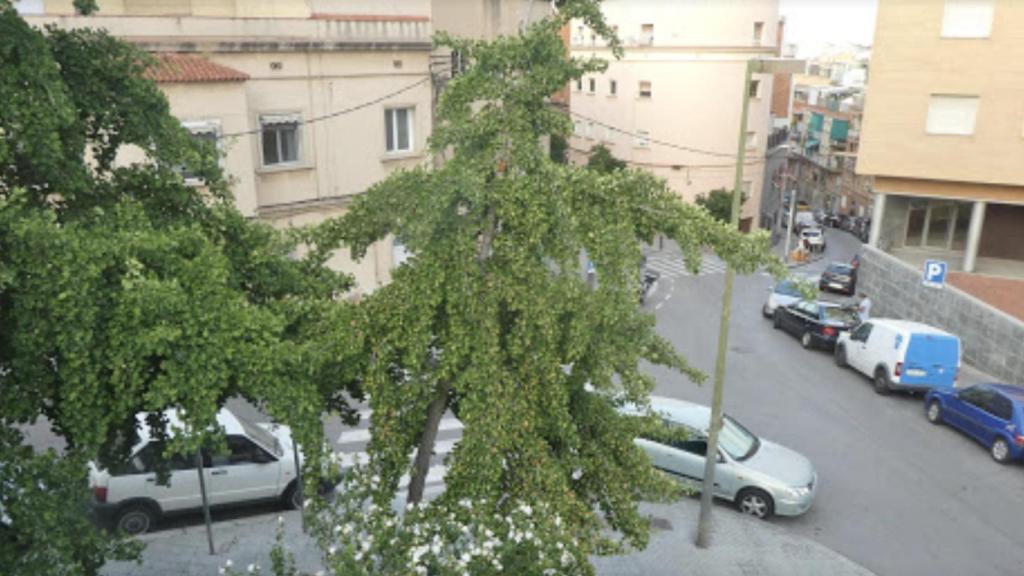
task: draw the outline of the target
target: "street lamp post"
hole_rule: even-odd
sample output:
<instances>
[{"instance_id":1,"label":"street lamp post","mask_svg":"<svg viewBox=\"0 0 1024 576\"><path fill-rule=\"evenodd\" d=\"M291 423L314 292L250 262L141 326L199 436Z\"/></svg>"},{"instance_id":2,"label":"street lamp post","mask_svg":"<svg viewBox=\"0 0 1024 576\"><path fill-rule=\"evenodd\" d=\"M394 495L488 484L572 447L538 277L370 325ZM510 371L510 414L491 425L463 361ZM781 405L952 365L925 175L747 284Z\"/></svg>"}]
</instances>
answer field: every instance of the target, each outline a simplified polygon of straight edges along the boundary
<instances>
[{"instance_id":1,"label":"street lamp post","mask_svg":"<svg viewBox=\"0 0 1024 576\"><path fill-rule=\"evenodd\" d=\"M722 402L729 323L731 312L732 295L735 272L732 266L727 263L715 367L711 418L710 422L696 544L699 548L706 548L709 544L709 530L715 471L718 454L718 439L722 424ZM754 59L747 61L745 66L737 154L730 223L733 228L738 228L739 222L746 143L746 135L751 77L756 73L801 73L805 67L804 61L788 59Z\"/></svg>"}]
</instances>

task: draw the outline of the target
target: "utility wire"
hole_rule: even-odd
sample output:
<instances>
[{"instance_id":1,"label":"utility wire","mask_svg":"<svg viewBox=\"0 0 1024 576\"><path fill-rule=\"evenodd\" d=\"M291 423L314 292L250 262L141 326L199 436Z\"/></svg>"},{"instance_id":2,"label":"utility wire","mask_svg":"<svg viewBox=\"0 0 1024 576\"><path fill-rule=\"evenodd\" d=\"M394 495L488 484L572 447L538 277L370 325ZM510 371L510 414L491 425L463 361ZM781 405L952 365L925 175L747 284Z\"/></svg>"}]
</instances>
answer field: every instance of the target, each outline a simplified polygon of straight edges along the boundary
<instances>
[{"instance_id":1,"label":"utility wire","mask_svg":"<svg viewBox=\"0 0 1024 576\"><path fill-rule=\"evenodd\" d=\"M424 78L411 84L368 101L323 115L303 120L298 120L295 124L304 125L308 125L352 113L377 104L418 87L432 80L432 76L429 75ZM264 129L260 127L258 128L219 135L217 138L222 139L256 134L261 133Z\"/></svg>"},{"instance_id":2,"label":"utility wire","mask_svg":"<svg viewBox=\"0 0 1024 576\"><path fill-rule=\"evenodd\" d=\"M688 152L723 158L735 158L736 153L726 153L707 150L682 145L652 138L614 126L588 116L572 111L562 104L556 103L549 104L554 108L562 111L573 117L588 121L612 131L666 147Z\"/></svg>"}]
</instances>

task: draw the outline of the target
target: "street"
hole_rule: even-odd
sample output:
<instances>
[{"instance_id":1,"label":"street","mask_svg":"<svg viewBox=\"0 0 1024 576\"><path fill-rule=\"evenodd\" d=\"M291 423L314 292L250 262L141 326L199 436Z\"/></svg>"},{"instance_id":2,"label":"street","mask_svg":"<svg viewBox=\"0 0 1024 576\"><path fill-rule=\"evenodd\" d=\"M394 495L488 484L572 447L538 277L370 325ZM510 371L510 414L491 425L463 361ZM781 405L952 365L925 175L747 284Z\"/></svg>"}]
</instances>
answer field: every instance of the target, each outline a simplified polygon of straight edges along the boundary
<instances>
[{"instance_id":1,"label":"street","mask_svg":"<svg viewBox=\"0 0 1024 576\"><path fill-rule=\"evenodd\" d=\"M809 456L819 472L820 486L815 505L807 515L793 519L779 518L772 521L835 550L880 575L994 575L1024 574L1024 540L1019 531L1024 503L1024 466L1002 466L992 461L985 448L950 428L931 426L924 417L921 398L902 394L877 396L866 377L836 367L830 352L802 350L797 339L775 330L759 313L773 279L760 274L736 278L724 399L725 411L755 432ZM656 313L658 331L710 378L701 387L658 369L651 369L658 379L656 394L709 404L724 273L709 273L696 276L680 275L664 279L645 307ZM829 229L825 259L807 266L807 273L818 273L831 260L849 261L860 245L849 233ZM715 511L730 514L722 505Z\"/></svg>"}]
</instances>

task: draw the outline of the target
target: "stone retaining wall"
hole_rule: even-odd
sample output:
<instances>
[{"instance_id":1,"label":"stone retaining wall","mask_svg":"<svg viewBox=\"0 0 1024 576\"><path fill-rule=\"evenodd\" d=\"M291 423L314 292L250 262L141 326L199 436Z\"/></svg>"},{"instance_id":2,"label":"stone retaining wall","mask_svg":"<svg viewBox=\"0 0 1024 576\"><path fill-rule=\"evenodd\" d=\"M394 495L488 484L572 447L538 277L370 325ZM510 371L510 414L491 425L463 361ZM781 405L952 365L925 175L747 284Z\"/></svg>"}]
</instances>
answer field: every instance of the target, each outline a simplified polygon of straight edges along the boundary
<instances>
[{"instance_id":1,"label":"stone retaining wall","mask_svg":"<svg viewBox=\"0 0 1024 576\"><path fill-rule=\"evenodd\" d=\"M929 324L960 336L963 347L963 361L1008 383L1024 384L1024 322L950 285L940 289L925 286L921 280L924 272L868 245L862 251L857 290L866 292L872 300L872 316L913 320Z\"/></svg>"}]
</instances>

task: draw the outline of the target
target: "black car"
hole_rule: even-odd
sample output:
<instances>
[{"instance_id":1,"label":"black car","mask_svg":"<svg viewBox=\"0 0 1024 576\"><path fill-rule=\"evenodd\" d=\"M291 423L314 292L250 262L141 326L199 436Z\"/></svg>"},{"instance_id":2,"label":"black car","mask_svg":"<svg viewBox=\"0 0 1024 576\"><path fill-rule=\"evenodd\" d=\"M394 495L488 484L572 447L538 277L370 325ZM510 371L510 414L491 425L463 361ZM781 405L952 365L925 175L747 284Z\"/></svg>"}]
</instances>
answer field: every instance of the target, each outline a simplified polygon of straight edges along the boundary
<instances>
[{"instance_id":1,"label":"black car","mask_svg":"<svg viewBox=\"0 0 1024 576\"><path fill-rule=\"evenodd\" d=\"M784 330L799 338L802 346L806 348L818 347L833 349L840 332L849 330L859 323L857 315L851 310L834 303L801 300L787 306L776 308L773 319L774 328Z\"/></svg>"},{"instance_id":2,"label":"black car","mask_svg":"<svg viewBox=\"0 0 1024 576\"><path fill-rule=\"evenodd\" d=\"M849 295L853 295L856 289L857 275L857 269L849 264L837 262L832 262L822 274L819 283L819 290L826 291L836 292Z\"/></svg>"}]
</instances>

